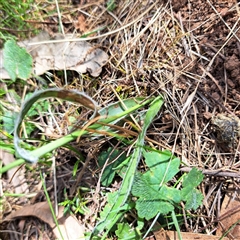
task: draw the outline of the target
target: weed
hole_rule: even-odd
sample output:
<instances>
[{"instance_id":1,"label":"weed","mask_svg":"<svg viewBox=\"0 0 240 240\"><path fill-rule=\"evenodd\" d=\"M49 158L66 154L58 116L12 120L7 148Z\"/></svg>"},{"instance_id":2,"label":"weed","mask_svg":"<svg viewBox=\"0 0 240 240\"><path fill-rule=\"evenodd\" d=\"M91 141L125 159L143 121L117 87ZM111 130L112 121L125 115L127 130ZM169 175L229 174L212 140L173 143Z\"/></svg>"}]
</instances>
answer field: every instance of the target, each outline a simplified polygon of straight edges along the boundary
<instances>
[{"instance_id":1,"label":"weed","mask_svg":"<svg viewBox=\"0 0 240 240\"><path fill-rule=\"evenodd\" d=\"M93 239L96 238L106 239L108 235L114 233L120 239L141 239L143 234L152 229L144 229L144 221L159 217L161 215L167 215L171 214L172 219L180 237L180 231L178 222L175 212L175 208L179 207L180 202L185 202L185 209L191 209L196 210L202 202L202 194L197 190L197 186L201 183L203 176L197 169L193 169L174 184L173 178L179 173L180 159L172 155L171 151L159 151L153 147L151 148L145 144L145 138L149 127L152 123L159 112L163 104L163 100L162 96L153 97L148 99L142 98L120 100L119 102L107 105L103 108L99 110L93 100L86 94L64 89L58 89L54 88L36 92L26 99L19 114L16 119L14 130L14 143L16 152L20 157L30 162L38 162L39 158L43 158L47 159L47 154L60 147L82 136L89 135L91 132L93 138L99 138L104 134L123 140L124 144L132 148L128 155L116 148L110 148L106 151L101 152L98 159L100 165L104 170L101 176L101 182L103 186L110 186L117 174L122 178L121 186L118 191L106 194L108 200L106 205L100 214L100 219L93 231L88 236ZM42 146L30 146L27 151L23 146L19 135L22 123L26 115L30 117L36 114L33 108L34 104L40 99L51 98L58 98L69 101L76 101L85 107L94 111L92 118L83 125L81 129L76 128L69 134ZM128 140L128 136L121 134L117 130L122 119L129 116L134 119L133 115L141 115L142 125L138 130L137 139L133 141ZM19 66L8 64L10 60L9 55L13 61L10 51L6 51L9 47L7 42L5 48L5 67L11 75L13 81L17 78L25 79L29 77L30 60L28 61L27 68L22 67L21 60ZM84 214L87 209L85 207L87 202L78 195L71 200L66 198L61 204L66 207L65 211L72 211L76 213ZM137 213L137 222L134 227L124 218L125 214L134 211ZM21 159L12 164L3 167L0 172L3 173L12 167L25 162ZM24 56L29 57L22 48L14 47L20 60ZM138 170L138 166L141 159L144 159L146 169L144 172ZM43 105L43 108L38 108L39 111L44 111L49 107L48 103ZM147 106L149 107L140 113L140 109ZM50 205L52 204L48 195L47 198ZM46 195L47 195L46 185L44 189ZM11 45L16 43L10 41ZM54 215L53 209L51 208L52 214Z\"/></svg>"}]
</instances>

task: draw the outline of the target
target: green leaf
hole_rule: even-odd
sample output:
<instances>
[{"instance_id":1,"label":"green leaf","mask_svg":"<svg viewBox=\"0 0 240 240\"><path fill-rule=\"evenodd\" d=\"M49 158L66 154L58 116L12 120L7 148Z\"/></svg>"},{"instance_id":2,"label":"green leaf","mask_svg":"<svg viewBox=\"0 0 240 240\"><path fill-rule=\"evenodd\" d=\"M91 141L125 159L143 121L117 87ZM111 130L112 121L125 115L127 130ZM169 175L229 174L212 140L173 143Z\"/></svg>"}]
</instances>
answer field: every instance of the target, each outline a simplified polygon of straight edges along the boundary
<instances>
[{"instance_id":1,"label":"green leaf","mask_svg":"<svg viewBox=\"0 0 240 240\"><path fill-rule=\"evenodd\" d=\"M202 181L204 177L204 176L201 172L201 171L196 168L194 168L184 177L183 184L182 182L183 187L186 187L191 186L193 188L198 186Z\"/></svg>"},{"instance_id":2,"label":"green leaf","mask_svg":"<svg viewBox=\"0 0 240 240\"><path fill-rule=\"evenodd\" d=\"M136 201L136 208L138 212L138 216L146 218L148 220L154 217L159 213L166 214L174 210L174 204L179 203L182 199L181 191L173 187L169 187L164 184L170 180L178 173L180 164L180 159L173 157L170 151L156 152L158 151L150 151L152 152L142 151L145 158L145 161L149 169L146 173L142 174L140 173L136 173L132 190L133 195L140 198Z\"/></svg>"},{"instance_id":3,"label":"green leaf","mask_svg":"<svg viewBox=\"0 0 240 240\"><path fill-rule=\"evenodd\" d=\"M40 112L41 113L44 113L48 111L50 103L49 102L49 101L44 100L46 101L41 101L35 102L29 110L27 116L29 117L38 116ZM24 101L26 101L32 97L33 93L28 93L28 95L27 93Z\"/></svg>"},{"instance_id":4,"label":"green leaf","mask_svg":"<svg viewBox=\"0 0 240 240\"><path fill-rule=\"evenodd\" d=\"M112 208L118 197L118 192L116 191L117 192L109 193L107 195L107 203L103 209L100 213L100 222L104 220L108 214L109 212ZM133 208L133 204L128 202L121 206L117 209L116 209L115 213L120 216L122 216L123 212L124 212ZM109 224L111 223L111 219L108 221L110 221Z\"/></svg>"},{"instance_id":5,"label":"green leaf","mask_svg":"<svg viewBox=\"0 0 240 240\"><path fill-rule=\"evenodd\" d=\"M168 201L170 201L174 203L179 203L183 200L182 199L181 191L173 187L169 187L165 185L163 185L160 190L159 192L161 197L161 199Z\"/></svg>"},{"instance_id":6,"label":"green leaf","mask_svg":"<svg viewBox=\"0 0 240 240\"><path fill-rule=\"evenodd\" d=\"M119 210L127 201L133 184L135 172L141 157L144 143L144 139L146 135L146 131L154 118L160 109L163 103L163 99L159 96L152 102L150 107L147 112L144 120L144 124L136 142L136 147L134 150L128 165L128 167L121 186L120 190L119 190L114 204L107 214L105 219L99 222L92 232L92 236L101 233L106 230L101 239L106 239L107 234L112 228L122 215Z\"/></svg>"},{"instance_id":7,"label":"green leaf","mask_svg":"<svg viewBox=\"0 0 240 240\"><path fill-rule=\"evenodd\" d=\"M137 232L136 229L132 229L128 223L120 223L118 224L117 225L117 230L115 232L119 240L136 240L134 239L138 240L142 239Z\"/></svg>"},{"instance_id":8,"label":"green leaf","mask_svg":"<svg viewBox=\"0 0 240 240\"><path fill-rule=\"evenodd\" d=\"M185 207L187 210L192 209L196 210L202 203L203 197L203 196L200 191L194 188L195 189L191 189L191 191L187 190L186 189L185 187L182 192L183 196L184 194L184 199L186 202ZM186 194L185 192L186 190Z\"/></svg>"},{"instance_id":9,"label":"green leaf","mask_svg":"<svg viewBox=\"0 0 240 240\"><path fill-rule=\"evenodd\" d=\"M180 164L180 159L175 157L171 159L172 154L170 151L166 150L161 152L153 151L149 152L143 151L143 155L145 159L145 161L150 170L144 174L146 178L150 184L160 186L160 184L166 183L170 180L178 173Z\"/></svg>"},{"instance_id":10,"label":"green leaf","mask_svg":"<svg viewBox=\"0 0 240 240\"><path fill-rule=\"evenodd\" d=\"M0 149L2 149L10 153L14 154L15 150L14 149L14 145L13 144L5 143L4 141L0 141Z\"/></svg>"},{"instance_id":11,"label":"green leaf","mask_svg":"<svg viewBox=\"0 0 240 240\"><path fill-rule=\"evenodd\" d=\"M17 77L18 78L25 80L29 78L31 74L32 68L32 58L30 54L23 48L19 47L14 40L9 40L4 44L3 55L3 65L6 70L13 81L15 81Z\"/></svg>"},{"instance_id":12,"label":"green leaf","mask_svg":"<svg viewBox=\"0 0 240 240\"><path fill-rule=\"evenodd\" d=\"M9 133L13 133L15 125L15 120L17 116L17 113L12 111L5 110L4 112L4 116L2 117L4 130Z\"/></svg>"},{"instance_id":13,"label":"green leaf","mask_svg":"<svg viewBox=\"0 0 240 240\"><path fill-rule=\"evenodd\" d=\"M196 188L202 181L204 177L204 175L198 169L194 168L184 177L183 183L183 187L181 191L182 198L185 202L186 200L186 206L185 204L186 209L193 209L195 210L202 204L203 196L200 191L199 192Z\"/></svg>"},{"instance_id":14,"label":"green leaf","mask_svg":"<svg viewBox=\"0 0 240 240\"><path fill-rule=\"evenodd\" d=\"M141 173L137 172L135 175L134 181L132 189L132 193L134 196L139 197L145 199L152 199L158 197L156 198L160 199L159 195L159 191L154 188L148 181Z\"/></svg>"},{"instance_id":15,"label":"green leaf","mask_svg":"<svg viewBox=\"0 0 240 240\"><path fill-rule=\"evenodd\" d=\"M141 197L136 203L136 207L138 214L139 217L146 218L146 220L148 220L155 217L158 213L164 214L164 215L174 210L174 207L171 203L162 201L162 200L156 198L154 199L143 200Z\"/></svg>"},{"instance_id":16,"label":"green leaf","mask_svg":"<svg viewBox=\"0 0 240 240\"><path fill-rule=\"evenodd\" d=\"M107 10L111 12L115 9L117 5L115 4L115 0L108 0L107 5Z\"/></svg>"},{"instance_id":17,"label":"green leaf","mask_svg":"<svg viewBox=\"0 0 240 240\"><path fill-rule=\"evenodd\" d=\"M109 164L106 167L101 177L101 182L103 186L109 186L112 182L114 178L116 172L122 171L120 170L122 169L116 170L115 170L126 158L126 154L121 154L121 151L117 150L118 149L113 150L113 148L110 148L106 151L100 153L98 160L100 167L103 167L107 160ZM120 157L117 156L121 155L120 156Z\"/></svg>"},{"instance_id":18,"label":"green leaf","mask_svg":"<svg viewBox=\"0 0 240 240\"><path fill-rule=\"evenodd\" d=\"M0 97L6 94L7 93L4 89L0 88Z\"/></svg>"},{"instance_id":19,"label":"green leaf","mask_svg":"<svg viewBox=\"0 0 240 240\"><path fill-rule=\"evenodd\" d=\"M173 210L174 208L173 203L178 203L182 200L181 193L178 189L171 188L164 185L158 190L155 185L152 185L144 175L145 174L136 173L133 186L132 189L132 193L135 197L136 196L140 198L136 201L136 208L138 212L138 216L142 218L146 218L148 220L154 217L159 213L166 214Z\"/></svg>"}]
</instances>

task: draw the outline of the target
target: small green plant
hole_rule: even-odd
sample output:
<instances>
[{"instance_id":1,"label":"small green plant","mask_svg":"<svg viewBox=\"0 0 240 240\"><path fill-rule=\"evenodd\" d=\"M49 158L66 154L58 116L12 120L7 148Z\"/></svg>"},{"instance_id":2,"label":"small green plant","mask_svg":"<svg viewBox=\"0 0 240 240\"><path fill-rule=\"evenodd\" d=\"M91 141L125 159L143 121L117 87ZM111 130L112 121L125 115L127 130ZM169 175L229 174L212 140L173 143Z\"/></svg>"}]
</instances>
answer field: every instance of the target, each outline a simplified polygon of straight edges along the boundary
<instances>
[{"instance_id":1,"label":"small green plant","mask_svg":"<svg viewBox=\"0 0 240 240\"><path fill-rule=\"evenodd\" d=\"M136 171L133 184L131 191L133 197L137 197L135 201L132 201L130 197L123 206L119 207L117 212L123 214L132 209L136 209L138 214L138 218L142 220L143 219L149 220L160 214L164 216L170 213L174 214L175 209L179 206L180 202L185 202L185 209L188 210L192 209L195 210L201 205L203 197L197 187L203 181L203 174L194 167L188 174L183 175L178 183L178 188L174 185L170 184L173 178L178 174L180 165L180 159L173 156L171 152L167 151L158 151L154 149L148 149L143 151L143 156L148 169L145 173L143 173ZM108 196L108 203L101 214L101 218L100 221L105 219L112 206L115 205L117 193L110 193ZM123 224L119 224L115 234L119 237L130 227L127 222ZM101 179L104 184L105 179L112 179L113 171L115 169L110 167L104 171L104 178ZM131 228L132 234L137 239L136 232L139 238L141 235L139 226ZM109 156L110 149L102 155L112 159L113 159L115 154ZM125 162L124 159L118 164L122 166L121 162ZM177 220L173 224L178 225ZM101 161L103 161L102 156L100 156ZM116 153L116 149L115 151L112 153ZM112 182L108 182L109 185Z\"/></svg>"},{"instance_id":2,"label":"small green plant","mask_svg":"<svg viewBox=\"0 0 240 240\"><path fill-rule=\"evenodd\" d=\"M158 214L163 214L165 215L173 211L175 207L182 201L186 201L185 207L187 210L191 209L196 210L202 202L203 196L196 188L203 180L203 174L194 167L189 173L183 177L182 188L181 190L166 184L179 172L180 159L173 157L170 151L157 152L153 151L143 151L143 155L145 159L145 162L150 169L144 174L136 172L132 191L133 196L139 197L136 202L136 207L139 217L144 218L148 220L154 217Z\"/></svg>"},{"instance_id":3,"label":"small green plant","mask_svg":"<svg viewBox=\"0 0 240 240\"><path fill-rule=\"evenodd\" d=\"M79 214L84 214L89 211L89 210L86 205L88 201L87 201L83 198L82 197L80 191L79 191L77 195L72 199L69 199L67 196L67 194L65 194L66 197L64 201L58 204L61 206L64 206L64 214L70 213Z\"/></svg>"},{"instance_id":4,"label":"small green plant","mask_svg":"<svg viewBox=\"0 0 240 240\"><path fill-rule=\"evenodd\" d=\"M100 154L98 160L100 166L104 168L101 178L101 182L103 186L110 186L117 173L122 179L122 184L118 191L107 194L108 202L100 214L100 218L98 223L89 235L89 239L106 239L109 233L114 233L120 239L141 239L144 232L144 221L170 214L180 238L180 231L177 219L175 213L175 209L179 207L180 202L186 203L184 208L196 210L202 202L202 194L197 190L197 186L202 182L203 176L201 172L194 168L187 174L178 176L181 160L168 151L159 151L145 145L145 138L149 127L163 105L163 98L159 96L146 99L145 98L125 99L107 106L99 110L99 108L92 98L81 92L70 90L53 88L39 91L34 93L25 100L20 111L17 116L14 129L14 144L16 152L20 159L0 169L0 174L5 172L9 169L25 162L25 158L28 162L37 163L40 158L47 158L49 153L58 148L65 145L81 136L91 133L94 138L102 137L101 133L108 133L116 138L121 140L125 145L131 145L133 150L128 156L123 151L116 148L110 148ZM33 117L37 112L34 107L40 111L46 109L50 105L44 104L40 109L36 103L39 99L51 98L59 98L67 101L76 102L93 111L92 120L97 116L97 121L92 121L86 122L82 129L74 128L72 133L39 147L33 146L25 148L19 134L22 122L26 116ZM17 78L27 79L30 75L31 59L28 59L27 66L22 68L22 56L29 57L21 48L16 47L12 41L5 45L4 66L14 81ZM122 119L133 114L137 115L140 114L140 109L148 105L148 109L141 112L141 117L143 124L139 132L137 139L133 142L127 140L121 135L112 126L119 124ZM83 214L88 209L84 206L88 203L78 195L71 200L67 198L60 204L65 207L65 211L71 211ZM131 225L124 216L130 211L137 211L137 221L135 225ZM18 54L21 65L7 63L13 61L13 54L9 48L12 45ZM138 166L141 159L145 162L146 168L146 172L139 172ZM33 151L29 151L32 147Z\"/></svg>"},{"instance_id":5,"label":"small green plant","mask_svg":"<svg viewBox=\"0 0 240 240\"><path fill-rule=\"evenodd\" d=\"M19 0L11 0L9 1L0 1L0 10L1 8L0 15L0 30L1 28L0 34L0 38L4 39L4 40L8 38L12 38L17 35L21 37L23 37L29 32L27 31L31 29L31 26L27 23L26 19L27 21L31 16L31 14L30 14L33 10L33 6L34 0L27 0L23 1Z\"/></svg>"}]
</instances>

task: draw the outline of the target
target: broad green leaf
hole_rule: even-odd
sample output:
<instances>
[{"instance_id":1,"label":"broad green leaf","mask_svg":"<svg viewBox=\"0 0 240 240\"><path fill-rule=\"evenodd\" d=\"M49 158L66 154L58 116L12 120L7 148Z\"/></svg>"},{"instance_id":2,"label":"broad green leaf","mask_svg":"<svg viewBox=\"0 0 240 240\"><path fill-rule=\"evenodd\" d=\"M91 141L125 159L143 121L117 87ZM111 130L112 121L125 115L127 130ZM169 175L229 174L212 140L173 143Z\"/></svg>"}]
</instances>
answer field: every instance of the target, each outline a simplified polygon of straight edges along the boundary
<instances>
[{"instance_id":1,"label":"broad green leaf","mask_svg":"<svg viewBox=\"0 0 240 240\"><path fill-rule=\"evenodd\" d=\"M147 181L149 180L145 178L141 173L137 172L135 175L134 182L132 188L132 194L137 197L139 197L143 199L152 199L156 198L160 199L159 192L159 191Z\"/></svg>"},{"instance_id":2,"label":"broad green leaf","mask_svg":"<svg viewBox=\"0 0 240 240\"><path fill-rule=\"evenodd\" d=\"M30 77L32 69L32 58L30 54L23 48L19 47L14 40L9 40L4 44L3 55L3 65L6 70L13 81L15 81L17 77L18 78L25 80L26 80Z\"/></svg>"},{"instance_id":3,"label":"broad green leaf","mask_svg":"<svg viewBox=\"0 0 240 240\"><path fill-rule=\"evenodd\" d=\"M147 219L148 220L154 217L159 213L166 214L173 210L174 209L173 204L175 203L179 203L182 199L181 192L177 189L171 188L164 185L159 189L161 190L156 189L155 185L151 185L151 183L145 178L144 174L136 173L133 186L132 189L132 194L135 196L139 197L136 202L136 208L138 212L139 217L143 217ZM166 208L162 209L163 205Z\"/></svg>"},{"instance_id":4,"label":"broad green leaf","mask_svg":"<svg viewBox=\"0 0 240 240\"><path fill-rule=\"evenodd\" d=\"M128 223L124 222L125 223L121 223L117 224L117 230L115 232L119 240L138 240L142 239L137 232L136 229L132 229Z\"/></svg>"},{"instance_id":5,"label":"broad green leaf","mask_svg":"<svg viewBox=\"0 0 240 240\"><path fill-rule=\"evenodd\" d=\"M183 184L182 182L183 187L191 186L193 188L198 186L202 181L204 177L204 176L201 172L201 171L196 168L194 168L184 177Z\"/></svg>"},{"instance_id":6,"label":"broad green leaf","mask_svg":"<svg viewBox=\"0 0 240 240\"><path fill-rule=\"evenodd\" d=\"M136 203L136 207L138 214L138 216L142 218L146 218L146 220L148 220L155 217L158 213L164 214L164 215L174 210L174 206L171 203L167 202L161 200L156 198L145 200L144 201L141 197Z\"/></svg>"},{"instance_id":7,"label":"broad green leaf","mask_svg":"<svg viewBox=\"0 0 240 240\"><path fill-rule=\"evenodd\" d=\"M143 155L145 159L145 161L150 170L145 173L144 175L146 179L148 179L149 183L158 187L162 184L167 182L170 180L178 173L180 164L180 159L175 157L171 159L172 154L170 151L166 150L161 152L151 151L152 152L143 151Z\"/></svg>"},{"instance_id":8,"label":"broad green leaf","mask_svg":"<svg viewBox=\"0 0 240 240\"><path fill-rule=\"evenodd\" d=\"M182 199L181 191L173 187L169 187L165 185L164 185L160 188L159 192L160 198L164 200L169 201L173 203L179 203L183 200Z\"/></svg>"},{"instance_id":9,"label":"broad green leaf","mask_svg":"<svg viewBox=\"0 0 240 240\"><path fill-rule=\"evenodd\" d=\"M194 188L193 190L192 188L190 192L189 189L185 188L182 189L182 194L184 197L184 201L186 201L185 207L187 210L191 209L196 210L202 203L203 197L202 193L198 190Z\"/></svg>"},{"instance_id":10,"label":"broad green leaf","mask_svg":"<svg viewBox=\"0 0 240 240\"><path fill-rule=\"evenodd\" d=\"M184 201L186 201L186 206L185 204L186 209L193 209L195 210L202 204L203 196L200 191L199 192L196 188L202 181L204 177L204 175L198 169L194 168L184 177L183 183L183 187L181 191L181 194Z\"/></svg>"},{"instance_id":11,"label":"broad green leaf","mask_svg":"<svg viewBox=\"0 0 240 240\"><path fill-rule=\"evenodd\" d=\"M107 160L108 160L108 163L101 177L101 182L103 186L109 186L112 182L114 178L116 172L120 171L122 169L117 170L113 169L115 168L121 164L126 158L126 154L121 154L122 153L118 150L117 149L113 150L113 148L109 148L107 151L101 152L98 158L98 160L100 167L103 167ZM120 155L120 158L119 156Z\"/></svg>"}]
</instances>

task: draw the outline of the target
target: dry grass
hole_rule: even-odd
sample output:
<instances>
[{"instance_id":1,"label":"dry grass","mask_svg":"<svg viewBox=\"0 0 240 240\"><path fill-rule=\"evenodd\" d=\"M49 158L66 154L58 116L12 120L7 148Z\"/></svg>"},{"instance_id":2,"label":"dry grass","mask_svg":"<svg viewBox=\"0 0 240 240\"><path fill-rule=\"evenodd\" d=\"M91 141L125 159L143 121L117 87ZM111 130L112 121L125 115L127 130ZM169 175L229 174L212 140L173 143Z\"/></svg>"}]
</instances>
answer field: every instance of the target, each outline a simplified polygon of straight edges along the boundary
<instances>
[{"instance_id":1,"label":"dry grass","mask_svg":"<svg viewBox=\"0 0 240 240\"><path fill-rule=\"evenodd\" d=\"M122 1L113 12L108 12L104 1L90 1L86 4L75 7L59 3L62 23L66 34L74 32L76 36L104 27L104 29L87 37L95 44L102 47L110 56L109 62L98 79L91 79L88 75L76 76L75 80L69 80L68 87L84 90L96 100L100 105L105 106L109 103L117 100L119 96L123 98L135 96L163 95L165 100L164 108L148 132L148 137L159 144L151 143L158 149L168 149L180 157L184 165L190 168L194 166L208 170L201 188L205 198L202 207L195 213L195 217L186 220L182 229L194 232L204 232L210 234L215 232L216 222L220 215L221 203L230 179L238 186L237 174L239 170L239 161L238 138L233 140L234 144L228 147L218 142L212 128L211 116L221 112L229 112L234 115L239 113L238 103L231 99L232 91L219 80L217 72L219 67L217 61L228 58L228 54L232 49L231 44L235 41L239 42L238 34L239 18L234 22L230 22L224 19L229 14L237 15L239 10L236 5L222 12L216 9L216 2L207 1L202 4L207 12L207 17L199 16L201 9L194 9L194 3L190 0L189 8L185 7L181 10L184 14L174 12L170 2L164 3L136 0L138 1ZM89 231L96 222L97 214L102 207L102 199L98 188L97 194L93 194L94 198L89 200L89 206L91 213L82 219ZM66 184L70 180L73 167L71 163L72 154L63 152L64 156L58 154L57 159L65 158L69 154L69 162L59 162L62 166L58 176L63 176L62 181ZM93 152L91 158L95 160L89 165L82 177L88 186L97 186L97 172L92 171L97 154ZM209 36L210 41L206 40L213 29L220 29L224 29L222 39L218 46ZM88 142L82 141L77 147L86 152L93 149ZM47 22L57 21L57 13L43 17L39 20ZM40 25L45 29L52 32L56 31L57 26L52 23ZM106 139L103 143L96 141L94 147L98 148L113 144ZM77 30L76 26L79 15L85 22ZM64 86L64 80L55 76L57 86ZM215 98L213 93L220 95L220 100ZM227 176L229 172L234 173L231 177ZM50 10L54 5L47 5ZM217 176L220 171L223 175ZM39 5L44 4L39 0ZM227 76L223 81L227 82ZM215 85L214 90L210 88ZM222 71L227 73L226 69Z\"/></svg>"}]
</instances>

